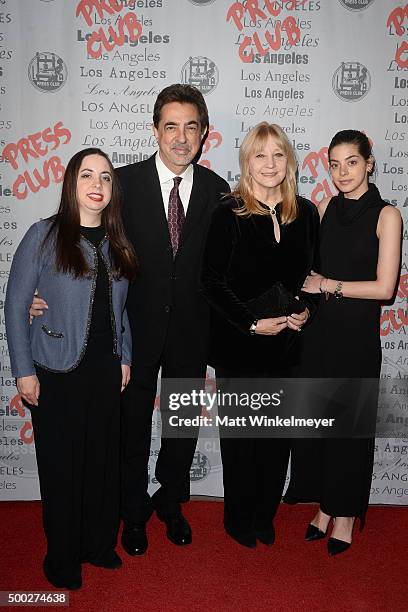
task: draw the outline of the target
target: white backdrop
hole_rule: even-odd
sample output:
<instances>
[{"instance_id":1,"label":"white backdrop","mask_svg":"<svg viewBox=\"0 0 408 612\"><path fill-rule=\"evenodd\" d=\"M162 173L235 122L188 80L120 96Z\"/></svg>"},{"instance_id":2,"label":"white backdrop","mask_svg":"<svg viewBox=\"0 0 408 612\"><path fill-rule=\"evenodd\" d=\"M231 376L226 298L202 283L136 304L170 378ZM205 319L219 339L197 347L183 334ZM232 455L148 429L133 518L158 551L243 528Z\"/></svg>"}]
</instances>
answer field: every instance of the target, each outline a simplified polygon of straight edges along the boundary
<instances>
[{"instance_id":1,"label":"white backdrop","mask_svg":"<svg viewBox=\"0 0 408 612\"><path fill-rule=\"evenodd\" d=\"M316 203L335 191L327 173L327 144L338 129L353 128L364 130L373 141L378 170L376 181L384 198L399 208L406 222L408 206L408 3L396 0L251 0L238 2L215 0L0 0L0 197L0 388L0 499L36 499L39 493L30 417L20 402L10 370L4 324L4 298L14 249L31 223L55 211L65 164L74 152L89 145L102 147L116 166L148 158L157 146L150 127L156 93L169 84L182 81L198 86L205 96L209 108L211 128L201 162L225 177L232 186L238 178L238 147L249 128L262 120L279 123L291 139L299 160L299 191ZM402 275L395 303L383 309L381 335L384 352L382 377L408 378L407 297L408 293L406 248L408 233L404 231ZM378 440L371 503L408 504L408 440ZM193 494L222 495L221 464L216 439L200 441L191 472ZM151 489L155 487L154 464L160 443L155 433L151 453ZM360 338L350 337L350 352Z\"/></svg>"}]
</instances>

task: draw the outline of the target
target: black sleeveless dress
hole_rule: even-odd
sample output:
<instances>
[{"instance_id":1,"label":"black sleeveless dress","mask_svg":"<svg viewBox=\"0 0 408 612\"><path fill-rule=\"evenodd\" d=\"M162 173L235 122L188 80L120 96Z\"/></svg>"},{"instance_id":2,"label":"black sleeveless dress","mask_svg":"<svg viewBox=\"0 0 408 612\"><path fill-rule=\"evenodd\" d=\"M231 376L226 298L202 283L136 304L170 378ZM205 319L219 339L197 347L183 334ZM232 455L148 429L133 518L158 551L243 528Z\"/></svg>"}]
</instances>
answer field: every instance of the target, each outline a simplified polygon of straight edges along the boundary
<instances>
[{"instance_id":1,"label":"black sleeveless dress","mask_svg":"<svg viewBox=\"0 0 408 612\"><path fill-rule=\"evenodd\" d=\"M374 438L358 439L306 439L294 441L292 448L291 469L291 478L285 501L292 503L299 501L319 501L322 511L332 516L357 516L363 521L368 504L373 463ZM322 295L317 314L305 333L300 376L305 377L362 378L379 378L381 365L380 324L380 302L375 300L348 298L337 299L331 295L327 301ZM379 242L376 233L379 215L385 205L375 185L370 184L367 192L359 200L345 199L342 193L330 200L321 223L320 254L320 271L325 277L345 281L367 281L376 279Z\"/></svg>"}]
</instances>

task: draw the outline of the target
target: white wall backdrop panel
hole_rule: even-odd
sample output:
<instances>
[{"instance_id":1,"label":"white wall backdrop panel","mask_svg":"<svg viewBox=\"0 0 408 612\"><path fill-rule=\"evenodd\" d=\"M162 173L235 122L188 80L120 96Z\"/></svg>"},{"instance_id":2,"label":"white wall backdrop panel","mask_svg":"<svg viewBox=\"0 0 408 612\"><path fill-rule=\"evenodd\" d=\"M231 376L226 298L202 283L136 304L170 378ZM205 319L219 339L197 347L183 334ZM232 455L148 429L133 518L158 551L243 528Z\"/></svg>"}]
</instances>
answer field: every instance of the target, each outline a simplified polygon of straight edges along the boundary
<instances>
[{"instance_id":1,"label":"white wall backdrop panel","mask_svg":"<svg viewBox=\"0 0 408 612\"><path fill-rule=\"evenodd\" d=\"M226 178L232 186L238 178L238 147L249 128L262 120L280 123L293 143L299 162L299 191L318 205L323 196L336 193L327 172L326 148L335 131L349 127L364 130L373 141L377 165L376 181L383 196L400 209L406 223L408 206L408 4L397 0L290 0L247 2L211 0L0 0L0 104L1 108L0 209L0 499L37 499L39 491L30 417L16 393L15 382L11 376L4 326L4 301L8 275L15 247L31 223L56 211L64 167L74 152L89 145L101 146L117 166L148 158L157 148L151 129L153 104L160 89L184 79L201 88L209 107L211 128L201 161ZM408 230L404 233L401 280L396 301L382 309L381 335L384 352L382 377L408 378L407 296L408 292L407 247ZM371 503L408 504L408 439L377 440ZM192 491L196 494L222 496L222 475L218 440L200 440L191 473ZM157 430L161 416L155 411L150 467L150 487L155 488L154 465L160 442ZM350 352L360 338L350 338Z\"/></svg>"}]
</instances>

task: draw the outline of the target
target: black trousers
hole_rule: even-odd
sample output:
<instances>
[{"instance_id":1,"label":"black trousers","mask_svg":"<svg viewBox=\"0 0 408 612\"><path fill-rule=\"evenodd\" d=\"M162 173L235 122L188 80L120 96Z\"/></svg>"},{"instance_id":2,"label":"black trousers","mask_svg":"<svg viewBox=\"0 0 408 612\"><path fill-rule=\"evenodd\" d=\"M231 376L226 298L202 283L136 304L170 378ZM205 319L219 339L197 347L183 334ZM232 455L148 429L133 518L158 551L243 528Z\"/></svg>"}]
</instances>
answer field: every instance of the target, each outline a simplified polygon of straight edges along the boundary
<instances>
[{"instance_id":1,"label":"black trousers","mask_svg":"<svg viewBox=\"0 0 408 612\"><path fill-rule=\"evenodd\" d=\"M37 373L40 383L39 406L31 408L43 509L43 522L47 543L47 558L55 570L63 573L75 571L82 560L97 560L115 547L119 521L119 440L121 369L119 361L110 352L103 354L87 350L85 357L74 371L64 374L50 373L38 367Z\"/></svg>"},{"instance_id":2,"label":"black trousers","mask_svg":"<svg viewBox=\"0 0 408 612\"><path fill-rule=\"evenodd\" d=\"M193 437L185 438L166 437L162 435L161 446L156 463L155 476L160 485L152 499L148 493L148 469L149 463L153 412L156 396L158 376L160 368L162 380L161 389L161 399L162 419L166 418L164 408L168 409L168 392L166 388L166 379L205 379L206 363L192 361L188 366L179 364L174 350L177 345L177 339L167 339L161 359L156 363L150 366L134 363L132 367L131 380L123 396L122 417L122 517L125 523L129 525L147 521L155 508L165 514L175 514L179 512L181 502L188 501L190 492L190 480L189 475L198 437L198 428Z\"/></svg>"},{"instance_id":3,"label":"black trousers","mask_svg":"<svg viewBox=\"0 0 408 612\"><path fill-rule=\"evenodd\" d=\"M288 465L290 449L290 440L283 438L229 438L227 430L224 435L223 427L220 427L220 445L223 468L224 502L224 525L242 533L246 533L256 530L264 530L270 528L281 501ZM221 367L216 367L217 386L222 392L222 379L287 377L291 376L288 371L255 373ZM219 407L219 415L223 414Z\"/></svg>"}]
</instances>

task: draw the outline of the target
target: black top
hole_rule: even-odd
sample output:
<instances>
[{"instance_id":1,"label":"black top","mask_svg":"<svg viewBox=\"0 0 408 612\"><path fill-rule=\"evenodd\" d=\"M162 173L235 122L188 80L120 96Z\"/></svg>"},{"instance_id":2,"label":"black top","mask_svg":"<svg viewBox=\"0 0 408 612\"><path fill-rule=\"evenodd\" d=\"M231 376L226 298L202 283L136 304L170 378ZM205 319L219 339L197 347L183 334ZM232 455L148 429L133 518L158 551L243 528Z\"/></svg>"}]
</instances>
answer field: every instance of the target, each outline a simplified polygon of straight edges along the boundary
<instances>
[{"instance_id":1,"label":"black top","mask_svg":"<svg viewBox=\"0 0 408 612\"><path fill-rule=\"evenodd\" d=\"M111 344L113 337L109 296L109 279L107 269L104 263L99 249L97 249L98 263L98 272L97 274L89 336L89 341L94 341L103 338L107 337ZM95 227L85 227L81 226L80 231L83 236L97 248L105 236L105 231L103 226Z\"/></svg>"},{"instance_id":2,"label":"black top","mask_svg":"<svg viewBox=\"0 0 408 612\"><path fill-rule=\"evenodd\" d=\"M240 204L233 198L227 198L213 214L205 251L202 281L203 292L212 307L211 334L211 365L242 368L265 369L282 368L296 360L297 351L294 343L288 355L288 337L296 333L286 329L276 336L249 335L249 328L255 317L245 304L249 299L259 297L278 280L295 295L299 295L305 278L313 266L319 228L319 219L316 207L306 199L298 197L299 214L295 221L285 225L281 225L281 205L276 206L277 219L280 224L280 243L276 240L271 215L236 216L234 209ZM313 302L307 294L302 294L309 306L313 309Z\"/></svg>"},{"instance_id":3,"label":"black top","mask_svg":"<svg viewBox=\"0 0 408 612\"><path fill-rule=\"evenodd\" d=\"M327 302L322 296L317 315L309 328L305 330L302 372L304 376L355 377L379 377L381 362L380 333L380 301L371 299L344 298L340 299L330 296ZM376 280L379 243L376 233L379 215L386 204L382 199L375 185L370 183L368 190L358 200L344 198L341 193L330 200L322 220L321 227L320 253L321 273L328 278L344 281L365 281Z\"/></svg>"}]
</instances>

